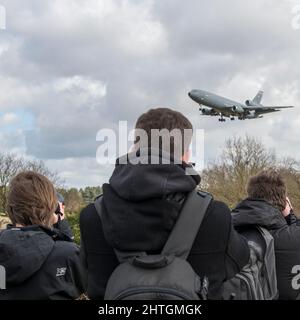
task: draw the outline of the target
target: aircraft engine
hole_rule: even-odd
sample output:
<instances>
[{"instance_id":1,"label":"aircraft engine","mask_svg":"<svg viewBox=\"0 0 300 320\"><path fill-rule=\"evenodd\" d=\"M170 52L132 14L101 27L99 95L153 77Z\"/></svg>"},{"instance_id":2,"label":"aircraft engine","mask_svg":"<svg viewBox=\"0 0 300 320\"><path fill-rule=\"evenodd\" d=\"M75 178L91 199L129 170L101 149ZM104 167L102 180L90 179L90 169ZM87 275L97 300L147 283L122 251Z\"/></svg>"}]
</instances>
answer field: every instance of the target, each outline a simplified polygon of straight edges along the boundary
<instances>
[{"instance_id":1,"label":"aircraft engine","mask_svg":"<svg viewBox=\"0 0 300 320\"><path fill-rule=\"evenodd\" d=\"M232 109L232 111L236 112L241 114L244 113L244 109L242 107L238 106L233 106Z\"/></svg>"},{"instance_id":2,"label":"aircraft engine","mask_svg":"<svg viewBox=\"0 0 300 320\"><path fill-rule=\"evenodd\" d=\"M213 113L213 109L208 107L203 106L201 110L202 114L205 115L212 115Z\"/></svg>"},{"instance_id":3,"label":"aircraft engine","mask_svg":"<svg viewBox=\"0 0 300 320\"><path fill-rule=\"evenodd\" d=\"M246 100L245 103L247 106L256 106L259 105L251 100Z\"/></svg>"},{"instance_id":4,"label":"aircraft engine","mask_svg":"<svg viewBox=\"0 0 300 320\"><path fill-rule=\"evenodd\" d=\"M256 114L255 110L251 110L253 111L249 111L247 115L244 117L247 119L252 119L261 118L264 116L262 115Z\"/></svg>"},{"instance_id":5,"label":"aircraft engine","mask_svg":"<svg viewBox=\"0 0 300 320\"><path fill-rule=\"evenodd\" d=\"M254 109L253 111L249 111L249 112L246 116L247 119L252 119L256 118L256 115Z\"/></svg>"}]
</instances>

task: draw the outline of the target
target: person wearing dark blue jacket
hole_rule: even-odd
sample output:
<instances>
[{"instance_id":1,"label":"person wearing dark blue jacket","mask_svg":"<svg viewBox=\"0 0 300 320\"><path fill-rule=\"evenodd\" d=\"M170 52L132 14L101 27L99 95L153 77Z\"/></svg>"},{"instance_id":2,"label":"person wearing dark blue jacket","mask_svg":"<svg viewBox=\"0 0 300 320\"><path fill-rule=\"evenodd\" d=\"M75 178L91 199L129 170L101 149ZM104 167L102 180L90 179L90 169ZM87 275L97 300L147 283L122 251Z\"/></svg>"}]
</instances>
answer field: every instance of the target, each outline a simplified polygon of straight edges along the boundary
<instances>
[{"instance_id":1,"label":"person wearing dark blue jacket","mask_svg":"<svg viewBox=\"0 0 300 320\"><path fill-rule=\"evenodd\" d=\"M77 299L85 290L85 272L79 256L79 248L68 235L52 226L58 222L58 217L55 213L58 203L55 190L51 182L45 176L29 171L21 173L11 180L7 201L7 211L12 224L0 232L0 265L4 267L6 272L6 289L0 291L0 300L38 300L61 299Z\"/></svg>"},{"instance_id":2,"label":"person wearing dark blue jacket","mask_svg":"<svg viewBox=\"0 0 300 320\"><path fill-rule=\"evenodd\" d=\"M118 160L114 171L109 182L103 186L102 219L98 215L94 204L90 204L82 210L80 218L81 240L81 254L88 273L87 295L92 299L103 299L107 283L110 276L119 263L115 254L114 249L122 251L143 251L153 254L160 253L180 213L187 195L199 185L201 180L199 175L188 162L189 156L188 147L191 141L191 134L176 143L181 146L184 139L186 143L186 149L180 147L181 153L175 154L176 142L171 143L170 149L163 143L156 148L151 141L151 129L165 130L177 129L182 132L193 129L191 123L185 116L178 112L167 108L152 109L140 116L136 125L136 129L145 130L149 138L148 148L140 141L135 143L135 150ZM200 277L207 276L209 280L208 299L221 299L222 295L223 282L231 278L247 264L249 259L249 250L246 240L234 230L231 219L231 213L227 205L219 201L213 200L209 206L198 232L189 256L188 261ZM156 160L151 163L147 155ZM132 160L127 162L126 157Z\"/></svg>"},{"instance_id":3,"label":"person wearing dark blue jacket","mask_svg":"<svg viewBox=\"0 0 300 320\"><path fill-rule=\"evenodd\" d=\"M293 212L293 209L287 196L287 189L286 184L282 176L274 170L265 170L250 179L247 189L248 194L248 198L239 203L232 213L234 226L238 229L243 227L254 226L258 225L265 228L270 232L274 239L276 264L277 281L279 293L279 299L288 300L300 299L300 285L298 272L300 264L300 222Z\"/></svg>"}]
</instances>

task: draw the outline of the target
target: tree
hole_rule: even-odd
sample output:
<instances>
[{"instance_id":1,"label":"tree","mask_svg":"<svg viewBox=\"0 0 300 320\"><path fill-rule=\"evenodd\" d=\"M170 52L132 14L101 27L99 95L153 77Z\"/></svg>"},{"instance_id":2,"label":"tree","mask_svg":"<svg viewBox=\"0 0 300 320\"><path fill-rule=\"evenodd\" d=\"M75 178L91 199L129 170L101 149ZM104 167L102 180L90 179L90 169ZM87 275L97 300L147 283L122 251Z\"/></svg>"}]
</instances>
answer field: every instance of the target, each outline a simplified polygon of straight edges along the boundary
<instances>
[{"instance_id":1,"label":"tree","mask_svg":"<svg viewBox=\"0 0 300 320\"><path fill-rule=\"evenodd\" d=\"M75 213L79 212L82 207L83 207L84 203L81 193L75 188L70 188L72 189L67 190L64 195L65 199L66 210L71 213Z\"/></svg>"},{"instance_id":2,"label":"tree","mask_svg":"<svg viewBox=\"0 0 300 320\"><path fill-rule=\"evenodd\" d=\"M245 138L235 137L226 141L224 150L218 162L209 165L207 169L202 172L202 187L212 193L216 199L220 200L226 203L232 208L240 201L246 197L246 186L250 177L265 169L272 168L279 170L285 178L288 188L289 195L295 208L300 210L300 178L297 161L291 158L278 161L275 152L266 148L259 140L252 137L246 136Z\"/></svg>"},{"instance_id":3,"label":"tree","mask_svg":"<svg viewBox=\"0 0 300 320\"><path fill-rule=\"evenodd\" d=\"M83 199L86 205L87 204L92 203L96 197L100 195L102 192L102 188L99 186L95 187L88 187L79 190L82 195Z\"/></svg>"},{"instance_id":4,"label":"tree","mask_svg":"<svg viewBox=\"0 0 300 320\"><path fill-rule=\"evenodd\" d=\"M283 176L284 176L287 186L288 191L288 195L290 199L296 213L296 214L300 215L300 180L299 163L295 160L291 158L286 158L288 159L285 159L279 164L278 169Z\"/></svg>"},{"instance_id":5,"label":"tree","mask_svg":"<svg viewBox=\"0 0 300 320\"><path fill-rule=\"evenodd\" d=\"M6 154L8 155L0 154L0 212L4 212L6 207L6 196L8 185L11 179L19 172L20 168L24 165L23 160L23 159L12 154Z\"/></svg>"},{"instance_id":6,"label":"tree","mask_svg":"<svg viewBox=\"0 0 300 320\"><path fill-rule=\"evenodd\" d=\"M40 173L48 177L56 187L62 185L63 181L59 177L58 173L52 171L48 168L46 166L43 161L35 160L27 160L23 157L18 156L14 154L4 154L0 153L0 212L4 212L6 209L6 197L8 189L9 183L13 177L21 171L30 170Z\"/></svg>"},{"instance_id":7,"label":"tree","mask_svg":"<svg viewBox=\"0 0 300 320\"><path fill-rule=\"evenodd\" d=\"M25 170L37 172L45 176L53 183L56 188L62 187L65 181L61 179L59 175L56 171L52 171L47 167L43 161L39 160L31 160L29 161L24 161L24 164L22 170Z\"/></svg>"}]
</instances>

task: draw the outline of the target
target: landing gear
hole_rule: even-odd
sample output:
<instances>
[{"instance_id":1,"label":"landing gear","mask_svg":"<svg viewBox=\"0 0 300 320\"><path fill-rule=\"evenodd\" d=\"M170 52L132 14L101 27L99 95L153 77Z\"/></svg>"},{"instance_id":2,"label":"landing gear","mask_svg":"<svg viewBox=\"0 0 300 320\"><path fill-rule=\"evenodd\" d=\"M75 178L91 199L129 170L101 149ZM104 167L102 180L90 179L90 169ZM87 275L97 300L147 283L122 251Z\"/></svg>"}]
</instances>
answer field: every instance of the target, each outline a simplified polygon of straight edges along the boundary
<instances>
[{"instance_id":1,"label":"landing gear","mask_svg":"<svg viewBox=\"0 0 300 320\"><path fill-rule=\"evenodd\" d=\"M222 113L218 114L220 115L220 118L217 120L220 122L224 122L227 120L223 118L223 114Z\"/></svg>"}]
</instances>

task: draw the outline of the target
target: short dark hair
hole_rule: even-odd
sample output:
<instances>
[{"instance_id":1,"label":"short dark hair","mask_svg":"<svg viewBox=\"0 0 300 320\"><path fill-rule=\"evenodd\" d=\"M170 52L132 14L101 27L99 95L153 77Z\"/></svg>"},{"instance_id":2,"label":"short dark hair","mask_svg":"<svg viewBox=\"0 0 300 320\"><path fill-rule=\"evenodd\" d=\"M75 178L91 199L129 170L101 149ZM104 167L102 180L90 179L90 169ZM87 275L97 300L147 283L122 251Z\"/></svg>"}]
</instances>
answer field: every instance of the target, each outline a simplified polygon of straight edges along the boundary
<instances>
[{"instance_id":1,"label":"short dark hair","mask_svg":"<svg viewBox=\"0 0 300 320\"><path fill-rule=\"evenodd\" d=\"M160 130L167 129L170 133L175 129L180 130L182 138L181 142L180 140L182 154L176 156L181 156L188 150L186 150L191 142L192 137L192 133L193 127L190 121L181 113L177 111L173 110L169 108L154 108L156 109L151 109L141 115L138 119L136 123L135 129L143 129L147 133L148 139L148 147L152 147L151 144L151 130L155 129ZM171 137L169 149L172 155L173 154L177 141ZM165 149L160 138L159 144L160 149ZM137 136L135 136L135 143L138 143ZM140 147L144 147L141 144Z\"/></svg>"},{"instance_id":2,"label":"short dark hair","mask_svg":"<svg viewBox=\"0 0 300 320\"><path fill-rule=\"evenodd\" d=\"M52 183L44 176L32 171L26 171L20 173L11 180L7 200L7 210L9 217L14 225L18 224L26 226L35 224L44 226L51 227L52 217L58 204L57 199L56 192Z\"/></svg>"},{"instance_id":3,"label":"short dark hair","mask_svg":"<svg viewBox=\"0 0 300 320\"><path fill-rule=\"evenodd\" d=\"M264 170L259 173L255 176L251 177L248 183L247 192L249 197L251 198L264 200L276 207L281 211L285 210L286 205L287 189L286 184L283 178L280 173L275 170Z\"/></svg>"}]
</instances>

